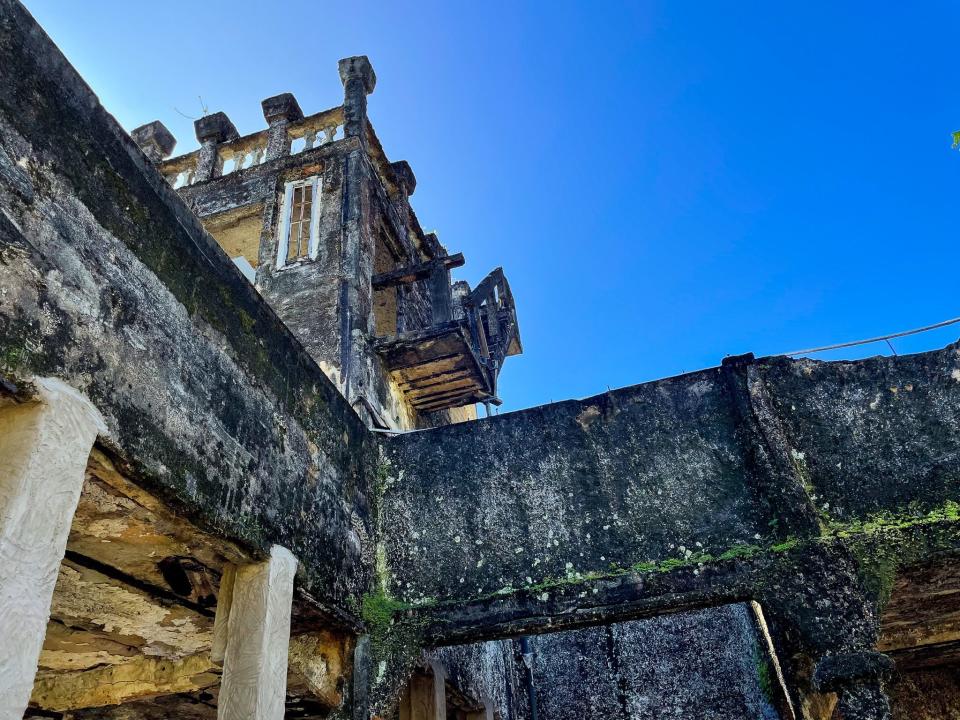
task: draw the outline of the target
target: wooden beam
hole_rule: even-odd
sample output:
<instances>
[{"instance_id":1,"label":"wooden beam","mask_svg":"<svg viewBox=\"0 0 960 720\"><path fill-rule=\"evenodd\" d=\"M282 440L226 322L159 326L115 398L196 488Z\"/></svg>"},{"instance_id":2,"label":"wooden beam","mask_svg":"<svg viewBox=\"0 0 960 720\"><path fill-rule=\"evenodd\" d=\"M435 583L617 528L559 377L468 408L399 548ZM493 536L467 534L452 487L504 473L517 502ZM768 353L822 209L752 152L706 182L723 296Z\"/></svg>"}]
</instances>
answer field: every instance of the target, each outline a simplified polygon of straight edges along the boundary
<instances>
[{"instance_id":1,"label":"wooden beam","mask_svg":"<svg viewBox=\"0 0 960 720\"><path fill-rule=\"evenodd\" d=\"M479 370L473 363L471 358L463 353L429 360L419 364L393 370L392 377L401 385L412 386L441 376L459 373L468 373L472 375L479 375Z\"/></svg>"},{"instance_id":2,"label":"wooden beam","mask_svg":"<svg viewBox=\"0 0 960 720\"><path fill-rule=\"evenodd\" d=\"M430 387L449 384L454 381L474 376L474 374L471 370L463 369L458 370L443 372L416 378L412 380L404 380L399 382L398 385L404 392L411 390L424 390Z\"/></svg>"},{"instance_id":3,"label":"wooden beam","mask_svg":"<svg viewBox=\"0 0 960 720\"><path fill-rule=\"evenodd\" d=\"M441 399L437 399L422 403L413 405L416 410L420 412L429 412L456 407L483 401L477 398L476 393L471 391Z\"/></svg>"},{"instance_id":4,"label":"wooden beam","mask_svg":"<svg viewBox=\"0 0 960 720\"><path fill-rule=\"evenodd\" d=\"M448 270L454 268L463 266L466 262L462 253L456 254L400 268L384 273L374 275L372 281L374 289L378 290L397 285L409 283L424 279L440 268Z\"/></svg>"},{"instance_id":5,"label":"wooden beam","mask_svg":"<svg viewBox=\"0 0 960 720\"><path fill-rule=\"evenodd\" d=\"M424 358L414 356L412 351L406 355L399 359L405 364L392 365L388 363L388 369L392 372L398 372L427 366L431 364L451 360L458 362L464 358L463 352L457 352Z\"/></svg>"},{"instance_id":6,"label":"wooden beam","mask_svg":"<svg viewBox=\"0 0 960 720\"><path fill-rule=\"evenodd\" d=\"M455 393L462 393L467 391L482 392L483 388L472 378L462 378L457 380L425 388L413 388L405 393L406 397L413 403L428 403L434 398Z\"/></svg>"}]
</instances>

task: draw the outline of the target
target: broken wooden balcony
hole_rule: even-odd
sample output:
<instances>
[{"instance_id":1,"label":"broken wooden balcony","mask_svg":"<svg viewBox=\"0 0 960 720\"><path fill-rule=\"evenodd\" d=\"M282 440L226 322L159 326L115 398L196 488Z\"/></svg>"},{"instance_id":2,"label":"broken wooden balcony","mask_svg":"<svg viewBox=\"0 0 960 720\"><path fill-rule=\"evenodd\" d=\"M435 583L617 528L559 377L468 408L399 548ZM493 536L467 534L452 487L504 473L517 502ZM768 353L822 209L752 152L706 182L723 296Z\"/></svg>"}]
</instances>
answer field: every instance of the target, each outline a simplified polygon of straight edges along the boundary
<instances>
[{"instance_id":1,"label":"broken wooden balcony","mask_svg":"<svg viewBox=\"0 0 960 720\"><path fill-rule=\"evenodd\" d=\"M477 355L471 346L468 329L464 322L453 320L441 325L380 340L376 348L396 382L410 404L419 412L429 412L483 402L500 403L482 358Z\"/></svg>"},{"instance_id":2,"label":"broken wooden balcony","mask_svg":"<svg viewBox=\"0 0 960 720\"><path fill-rule=\"evenodd\" d=\"M474 290L454 299L450 291L448 268L454 261L462 264L462 255L437 261L443 272L443 281L448 293L442 298L433 292L434 318L441 320L430 327L377 340L377 350L408 402L419 412L431 412L479 403L502 404L497 395L497 379L505 357L522 353L512 295L501 269L496 269ZM385 277L375 279L375 285L383 284Z\"/></svg>"}]
</instances>

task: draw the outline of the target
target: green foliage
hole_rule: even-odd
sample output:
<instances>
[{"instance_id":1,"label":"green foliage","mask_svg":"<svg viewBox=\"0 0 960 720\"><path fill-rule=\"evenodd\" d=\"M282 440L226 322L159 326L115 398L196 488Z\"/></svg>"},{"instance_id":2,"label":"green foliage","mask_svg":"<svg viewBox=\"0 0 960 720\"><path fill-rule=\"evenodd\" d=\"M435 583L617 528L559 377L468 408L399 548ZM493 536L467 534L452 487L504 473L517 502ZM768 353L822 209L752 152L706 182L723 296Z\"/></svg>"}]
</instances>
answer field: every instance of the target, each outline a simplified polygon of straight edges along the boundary
<instances>
[{"instance_id":1,"label":"green foliage","mask_svg":"<svg viewBox=\"0 0 960 720\"><path fill-rule=\"evenodd\" d=\"M667 572L684 566L687 564L684 560L677 558L669 558L662 561L657 565L657 570L661 572Z\"/></svg>"},{"instance_id":2,"label":"green foliage","mask_svg":"<svg viewBox=\"0 0 960 720\"><path fill-rule=\"evenodd\" d=\"M415 606L395 599L380 590L363 596L361 613L370 641L371 654L374 667L382 664L385 667L409 667L421 653L424 645L423 636L426 621L423 617L408 612Z\"/></svg>"},{"instance_id":3,"label":"green foliage","mask_svg":"<svg viewBox=\"0 0 960 720\"><path fill-rule=\"evenodd\" d=\"M796 547L800 544L800 541L790 536L784 542L770 546L770 550L773 552L785 552Z\"/></svg>"},{"instance_id":4,"label":"green foliage","mask_svg":"<svg viewBox=\"0 0 960 720\"><path fill-rule=\"evenodd\" d=\"M943 505L925 512L915 507L899 513L894 513L886 510L870 514L866 519L847 522L833 522L828 529L830 533L839 537L849 537L862 534L873 534L889 530L904 529L916 526L946 521L960 521L960 503L948 499Z\"/></svg>"},{"instance_id":5,"label":"green foliage","mask_svg":"<svg viewBox=\"0 0 960 720\"><path fill-rule=\"evenodd\" d=\"M916 506L899 513L885 511L872 514L865 519L843 524L836 524L830 528L833 536L843 539L847 543L858 562L860 578L865 587L874 597L879 609L883 608L889 600L900 568L935 550L937 544L924 534L924 528L932 529L943 523L948 529L940 542L946 539L949 545L952 524L960 520L960 503L949 499L944 504L926 512ZM940 536L935 532L932 537ZM932 542L933 548L927 545Z\"/></svg>"},{"instance_id":6,"label":"green foliage","mask_svg":"<svg viewBox=\"0 0 960 720\"><path fill-rule=\"evenodd\" d=\"M382 591L368 593L362 598L361 615L371 635L387 633L394 620L394 616L398 613L411 609L412 605L396 600Z\"/></svg>"},{"instance_id":7,"label":"green foliage","mask_svg":"<svg viewBox=\"0 0 960 720\"><path fill-rule=\"evenodd\" d=\"M7 346L0 348L0 371L11 372L23 367L27 366L33 354L27 344L17 345Z\"/></svg>"},{"instance_id":8,"label":"green foliage","mask_svg":"<svg viewBox=\"0 0 960 720\"><path fill-rule=\"evenodd\" d=\"M763 695L767 702L773 705L775 698L773 688L773 681L771 675L771 668L769 662L759 649L755 647L753 657L758 684Z\"/></svg>"},{"instance_id":9,"label":"green foliage","mask_svg":"<svg viewBox=\"0 0 960 720\"><path fill-rule=\"evenodd\" d=\"M734 545L719 556L718 560L729 560L742 558L746 558L763 551L763 548L755 545Z\"/></svg>"},{"instance_id":10,"label":"green foliage","mask_svg":"<svg viewBox=\"0 0 960 720\"><path fill-rule=\"evenodd\" d=\"M240 532L243 537L259 546L263 545L265 541L266 533L265 529L261 523L259 517L250 513L240 513L236 518L235 523Z\"/></svg>"}]
</instances>

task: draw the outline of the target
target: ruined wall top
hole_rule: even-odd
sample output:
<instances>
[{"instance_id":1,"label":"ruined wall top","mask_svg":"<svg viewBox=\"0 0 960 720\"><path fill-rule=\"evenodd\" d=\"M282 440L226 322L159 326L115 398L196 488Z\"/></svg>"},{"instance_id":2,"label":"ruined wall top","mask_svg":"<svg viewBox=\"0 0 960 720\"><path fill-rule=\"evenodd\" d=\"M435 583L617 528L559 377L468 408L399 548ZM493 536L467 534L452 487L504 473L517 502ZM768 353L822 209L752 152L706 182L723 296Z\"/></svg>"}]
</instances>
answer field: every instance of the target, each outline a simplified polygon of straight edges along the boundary
<instances>
[{"instance_id":1,"label":"ruined wall top","mask_svg":"<svg viewBox=\"0 0 960 720\"><path fill-rule=\"evenodd\" d=\"M160 165L161 171L175 189L180 188L260 165L275 159L347 138L357 138L367 149L370 157L391 194L399 190L409 197L417 183L409 165L403 161L392 163L387 159L367 117L365 97L375 89L376 75L367 56L360 55L341 59L337 65L344 87L344 99L341 105L306 116L292 93L285 92L264 99L260 105L269 128L241 136L225 113L221 111L206 115L195 122L195 129L202 148L168 160L175 141L164 127L163 143L158 144L153 135L164 126L158 121L136 128L131 133L150 160Z\"/></svg>"}]
</instances>

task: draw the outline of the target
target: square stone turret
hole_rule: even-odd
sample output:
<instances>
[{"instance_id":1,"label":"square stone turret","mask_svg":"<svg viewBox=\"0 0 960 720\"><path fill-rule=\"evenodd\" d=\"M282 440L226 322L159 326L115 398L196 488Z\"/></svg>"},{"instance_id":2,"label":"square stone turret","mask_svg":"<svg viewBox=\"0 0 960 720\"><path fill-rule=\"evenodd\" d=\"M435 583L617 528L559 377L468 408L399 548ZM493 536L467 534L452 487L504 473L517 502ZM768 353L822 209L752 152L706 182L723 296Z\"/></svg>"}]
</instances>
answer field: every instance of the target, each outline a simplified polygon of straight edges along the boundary
<instances>
[{"instance_id":1,"label":"square stone turret","mask_svg":"<svg viewBox=\"0 0 960 720\"><path fill-rule=\"evenodd\" d=\"M285 92L262 99L261 106L268 128L240 136L225 114L217 112L195 122L200 151L162 164L165 174L220 243L368 424L379 429L410 429L476 418L476 403L499 404L497 380L505 358L521 351L513 297L501 270L493 271L474 289L459 286L455 302L450 272L466 263L462 253L450 254L434 233L425 233L409 201L419 182L408 161L390 161L367 115L368 96L376 87L376 75L368 57L359 55L339 60L338 69L343 85L343 104L305 116L293 94Z\"/></svg>"}]
</instances>

